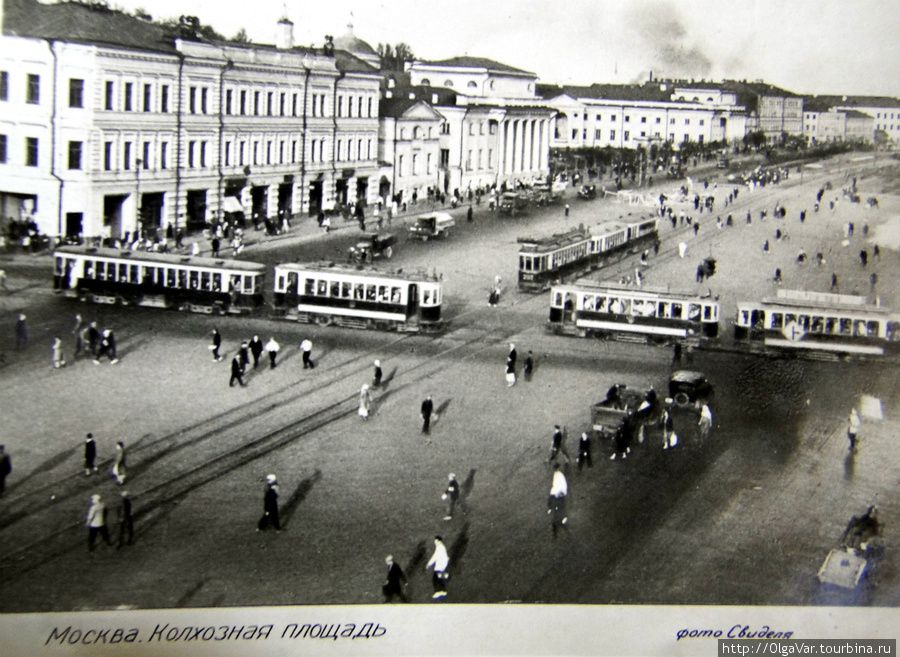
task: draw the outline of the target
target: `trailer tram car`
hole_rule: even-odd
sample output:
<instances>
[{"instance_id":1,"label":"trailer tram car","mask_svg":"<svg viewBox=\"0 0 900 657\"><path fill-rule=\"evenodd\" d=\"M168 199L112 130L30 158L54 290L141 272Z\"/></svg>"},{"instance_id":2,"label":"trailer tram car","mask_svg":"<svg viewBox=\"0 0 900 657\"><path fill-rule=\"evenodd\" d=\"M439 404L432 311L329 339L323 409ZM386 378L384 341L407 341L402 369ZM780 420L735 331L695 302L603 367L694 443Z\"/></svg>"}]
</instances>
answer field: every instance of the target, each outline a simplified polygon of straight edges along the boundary
<instances>
[{"instance_id":1,"label":"trailer tram car","mask_svg":"<svg viewBox=\"0 0 900 657\"><path fill-rule=\"evenodd\" d=\"M308 264L288 263L275 265L274 304L277 312L285 318L305 323L314 323L324 326L332 324L355 328L372 328L412 332L436 330L441 327L442 282L439 276L425 272L382 272L372 268L363 268L326 262Z\"/></svg>"},{"instance_id":2,"label":"trailer tram car","mask_svg":"<svg viewBox=\"0 0 900 657\"><path fill-rule=\"evenodd\" d=\"M552 332L586 337L590 336L661 343L680 342L698 344L718 337L719 305L714 299L660 289L631 287L614 283L598 283L584 282L574 285L556 285L552 287L549 327Z\"/></svg>"},{"instance_id":3,"label":"trailer tram car","mask_svg":"<svg viewBox=\"0 0 900 657\"><path fill-rule=\"evenodd\" d=\"M134 305L184 310L208 314L245 314L261 308L264 302L265 266L258 263L148 252L135 252L104 247L62 246L55 250L54 288L66 296L96 303Z\"/></svg>"},{"instance_id":4,"label":"trailer tram car","mask_svg":"<svg viewBox=\"0 0 900 657\"><path fill-rule=\"evenodd\" d=\"M800 353L831 353L837 355L881 356L887 354L900 356L900 316L881 306L869 304L867 297L793 290L778 290L777 297L756 302L738 303L734 334L736 342L756 349Z\"/></svg>"},{"instance_id":5,"label":"trailer tram car","mask_svg":"<svg viewBox=\"0 0 900 657\"><path fill-rule=\"evenodd\" d=\"M599 224L589 228L579 227L566 232L545 237L518 237L519 251L519 266L518 281L519 289L531 292L539 292L549 289L555 283L572 280L622 259L628 255L658 244L658 219L643 219L630 223L610 222Z\"/></svg>"}]
</instances>

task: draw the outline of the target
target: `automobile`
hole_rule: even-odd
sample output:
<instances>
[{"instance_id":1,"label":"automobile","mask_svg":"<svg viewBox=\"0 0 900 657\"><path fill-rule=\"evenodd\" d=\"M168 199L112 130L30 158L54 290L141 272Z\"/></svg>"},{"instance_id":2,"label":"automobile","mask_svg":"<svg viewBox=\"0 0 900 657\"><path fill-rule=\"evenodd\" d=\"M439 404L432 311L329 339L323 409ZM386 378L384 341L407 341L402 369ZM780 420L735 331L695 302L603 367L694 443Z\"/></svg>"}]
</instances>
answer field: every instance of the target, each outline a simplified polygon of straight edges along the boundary
<instances>
[{"instance_id":1,"label":"automobile","mask_svg":"<svg viewBox=\"0 0 900 657\"><path fill-rule=\"evenodd\" d=\"M717 161L717 169L727 169L729 166L729 158L722 156L720 156Z\"/></svg>"},{"instance_id":2,"label":"automobile","mask_svg":"<svg viewBox=\"0 0 900 657\"><path fill-rule=\"evenodd\" d=\"M355 245L350 247L348 251L348 260L358 262L371 262L376 258L383 257L387 259L391 258L393 254L393 247L396 242L396 236L390 233L381 234L377 233L365 233L359 239Z\"/></svg>"},{"instance_id":3,"label":"automobile","mask_svg":"<svg viewBox=\"0 0 900 657\"><path fill-rule=\"evenodd\" d=\"M646 393L627 388L625 384L616 384L609 389L604 400L591 405L591 422L592 428L598 437L611 439L622 426L627 418L638 410L646 398Z\"/></svg>"},{"instance_id":4,"label":"automobile","mask_svg":"<svg viewBox=\"0 0 900 657\"><path fill-rule=\"evenodd\" d=\"M513 192L504 192L500 198L498 209L500 212L514 215L519 212L524 211L528 208L529 200L527 196Z\"/></svg>"},{"instance_id":5,"label":"automobile","mask_svg":"<svg viewBox=\"0 0 900 657\"><path fill-rule=\"evenodd\" d=\"M531 190L531 197L535 204L539 206L548 205L557 202L561 197L561 193L554 190L549 184L543 183L534 185Z\"/></svg>"},{"instance_id":6,"label":"automobile","mask_svg":"<svg viewBox=\"0 0 900 657\"><path fill-rule=\"evenodd\" d=\"M668 386L669 396L675 404L682 407L692 404L707 402L712 396L714 391L712 385L707 379L706 375L702 372L689 370L678 370L671 375Z\"/></svg>"},{"instance_id":7,"label":"automobile","mask_svg":"<svg viewBox=\"0 0 900 657\"><path fill-rule=\"evenodd\" d=\"M409 231L412 236L420 238L425 241L433 237L449 236L450 230L455 224L455 220L449 213L443 212L434 212L426 214L417 217L415 223L409 226Z\"/></svg>"},{"instance_id":8,"label":"automobile","mask_svg":"<svg viewBox=\"0 0 900 657\"><path fill-rule=\"evenodd\" d=\"M582 199L587 200L595 198L597 194L596 185L582 185L578 191L578 197Z\"/></svg>"}]
</instances>

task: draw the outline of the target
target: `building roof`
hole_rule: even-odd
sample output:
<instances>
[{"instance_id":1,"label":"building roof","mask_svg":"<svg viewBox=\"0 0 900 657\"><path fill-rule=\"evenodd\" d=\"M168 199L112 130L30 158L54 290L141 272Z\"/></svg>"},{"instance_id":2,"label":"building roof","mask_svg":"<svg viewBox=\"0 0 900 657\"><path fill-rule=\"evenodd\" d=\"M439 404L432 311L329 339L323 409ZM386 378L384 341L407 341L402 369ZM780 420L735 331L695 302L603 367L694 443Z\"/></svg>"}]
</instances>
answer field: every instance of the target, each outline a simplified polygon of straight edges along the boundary
<instances>
[{"instance_id":1,"label":"building roof","mask_svg":"<svg viewBox=\"0 0 900 657\"><path fill-rule=\"evenodd\" d=\"M353 27L352 23L348 25L348 31L343 35L335 38L333 42L336 49L340 49L356 55L371 56L378 56L377 52L370 44L356 36L353 32Z\"/></svg>"},{"instance_id":2,"label":"building roof","mask_svg":"<svg viewBox=\"0 0 900 657\"><path fill-rule=\"evenodd\" d=\"M848 119L874 119L871 115L855 110L850 109L840 110L845 113Z\"/></svg>"},{"instance_id":3,"label":"building roof","mask_svg":"<svg viewBox=\"0 0 900 657\"><path fill-rule=\"evenodd\" d=\"M428 66L481 69L486 69L491 72L518 75L525 75L536 78L538 76L531 72L520 69L486 58L463 56L442 60L416 60L414 64L420 64Z\"/></svg>"},{"instance_id":4,"label":"building roof","mask_svg":"<svg viewBox=\"0 0 900 657\"><path fill-rule=\"evenodd\" d=\"M900 108L900 99L891 97L877 96L852 96L830 95L805 96L806 103L811 101L827 103L829 106L852 107L863 108L867 107L884 108Z\"/></svg>"},{"instance_id":5,"label":"building roof","mask_svg":"<svg viewBox=\"0 0 900 657\"><path fill-rule=\"evenodd\" d=\"M354 54L336 47L334 52L335 64L339 71L345 72L368 73L380 75L380 71L370 64L364 61Z\"/></svg>"}]
</instances>

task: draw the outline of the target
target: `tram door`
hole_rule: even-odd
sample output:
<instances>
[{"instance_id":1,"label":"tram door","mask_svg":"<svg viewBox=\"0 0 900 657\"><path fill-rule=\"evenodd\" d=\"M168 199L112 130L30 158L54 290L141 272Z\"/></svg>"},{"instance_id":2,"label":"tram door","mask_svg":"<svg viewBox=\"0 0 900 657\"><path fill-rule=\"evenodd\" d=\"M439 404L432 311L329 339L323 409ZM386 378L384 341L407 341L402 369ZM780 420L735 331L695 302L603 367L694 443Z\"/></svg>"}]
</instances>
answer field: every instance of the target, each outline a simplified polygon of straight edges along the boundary
<instances>
[{"instance_id":1,"label":"tram door","mask_svg":"<svg viewBox=\"0 0 900 657\"><path fill-rule=\"evenodd\" d=\"M407 312L407 318L411 320L417 319L419 307L419 300L418 285L411 282L408 287Z\"/></svg>"}]
</instances>

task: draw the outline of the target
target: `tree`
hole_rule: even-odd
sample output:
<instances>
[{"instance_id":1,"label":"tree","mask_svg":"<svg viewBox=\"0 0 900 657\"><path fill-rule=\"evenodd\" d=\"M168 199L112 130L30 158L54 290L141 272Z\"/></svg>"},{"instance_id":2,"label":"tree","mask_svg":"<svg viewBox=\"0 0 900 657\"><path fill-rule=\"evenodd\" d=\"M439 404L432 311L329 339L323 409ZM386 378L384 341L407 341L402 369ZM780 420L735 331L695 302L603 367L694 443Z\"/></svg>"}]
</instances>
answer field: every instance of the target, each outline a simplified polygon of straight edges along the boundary
<instances>
[{"instance_id":1,"label":"tree","mask_svg":"<svg viewBox=\"0 0 900 657\"><path fill-rule=\"evenodd\" d=\"M754 131L746 134L743 139L745 146L754 148L758 152L762 146L766 145L766 137L764 132L760 131Z\"/></svg>"},{"instance_id":2,"label":"tree","mask_svg":"<svg viewBox=\"0 0 900 657\"><path fill-rule=\"evenodd\" d=\"M415 59L413 52L409 45L402 42L395 45L378 43L376 51L381 61L380 67L382 71L403 71L405 67L405 63Z\"/></svg>"},{"instance_id":3,"label":"tree","mask_svg":"<svg viewBox=\"0 0 900 657\"><path fill-rule=\"evenodd\" d=\"M235 43L244 44L249 44L251 41L247 33L245 28L241 27L238 32L229 40Z\"/></svg>"}]
</instances>

